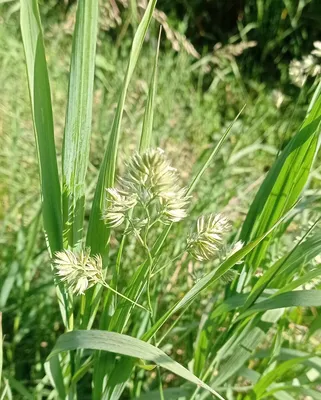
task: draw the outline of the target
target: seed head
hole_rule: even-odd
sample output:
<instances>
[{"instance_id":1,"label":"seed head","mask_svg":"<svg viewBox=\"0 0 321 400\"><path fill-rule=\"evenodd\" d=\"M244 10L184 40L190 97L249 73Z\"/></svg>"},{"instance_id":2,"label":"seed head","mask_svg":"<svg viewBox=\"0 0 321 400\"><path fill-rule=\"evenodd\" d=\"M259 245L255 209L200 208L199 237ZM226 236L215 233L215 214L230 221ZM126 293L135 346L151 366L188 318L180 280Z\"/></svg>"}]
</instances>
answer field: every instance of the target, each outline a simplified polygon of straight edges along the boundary
<instances>
[{"instance_id":1,"label":"seed head","mask_svg":"<svg viewBox=\"0 0 321 400\"><path fill-rule=\"evenodd\" d=\"M103 216L103 218L108 226L112 227L116 227L122 224L127 214L130 209L134 208L137 203L137 196L133 194L123 194L115 188L108 188L106 190L109 196L108 195L107 201L108 205L106 210Z\"/></svg>"},{"instance_id":2,"label":"seed head","mask_svg":"<svg viewBox=\"0 0 321 400\"><path fill-rule=\"evenodd\" d=\"M81 252L77 254L69 250L63 250L65 251L55 252L54 265L57 271L57 274L61 281L65 283L74 294L84 294L84 291L99 282L102 282L102 260L100 255L90 256L88 252Z\"/></svg>"},{"instance_id":3,"label":"seed head","mask_svg":"<svg viewBox=\"0 0 321 400\"><path fill-rule=\"evenodd\" d=\"M177 222L183 219L187 216L187 209L190 200L190 196L187 196L186 193L187 190L184 188L179 190L175 193L173 193L172 197L162 198L160 200L163 210L161 219L164 224L169 224L173 222Z\"/></svg>"},{"instance_id":4,"label":"seed head","mask_svg":"<svg viewBox=\"0 0 321 400\"><path fill-rule=\"evenodd\" d=\"M148 150L142 154L136 153L127 164L127 171L124 178L119 179L121 190L107 189L109 196L107 204L107 208L103 218L109 226L114 227L121 225L124 221L127 215L129 210L133 209L136 205L140 205L141 213L138 218L144 223L136 225L139 219L133 217L131 220L133 226L139 230L143 226L144 226L152 216L166 224L173 222L177 222L186 217L190 198L186 193L186 189L179 186L178 181L178 174L175 168L171 167L162 149L157 148Z\"/></svg>"},{"instance_id":5,"label":"seed head","mask_svg":"<svg viewBox=\"0 0 321 400\"><path fill-rule=\"evenodd\" d=\"M136 153L127 164L127 173L121 182L125 191L137 194L141 202L146 203L156 197L160 197L165 198L171 195L177 185L178 176L176 168L171 167L167 159L163 150L159 148L155 149L150 149L141 155Z\"/></svg>"},{"instance_id":6,"label":"seed head","mask_svg":"<svg viewBox=\"0 0 321 400\"><path fill-rule=\"evenodd\" d=\"M229 229L229 225L228 221L225 217L220 214L211 214L207 216L202 216L198 219L197 224L197 231L189 236L187 244L187 249L190 254L196 259L200 261L207 261L213 259L216 254L221 250L223 243L223 236Z\"/></svg>"}]
</instances>

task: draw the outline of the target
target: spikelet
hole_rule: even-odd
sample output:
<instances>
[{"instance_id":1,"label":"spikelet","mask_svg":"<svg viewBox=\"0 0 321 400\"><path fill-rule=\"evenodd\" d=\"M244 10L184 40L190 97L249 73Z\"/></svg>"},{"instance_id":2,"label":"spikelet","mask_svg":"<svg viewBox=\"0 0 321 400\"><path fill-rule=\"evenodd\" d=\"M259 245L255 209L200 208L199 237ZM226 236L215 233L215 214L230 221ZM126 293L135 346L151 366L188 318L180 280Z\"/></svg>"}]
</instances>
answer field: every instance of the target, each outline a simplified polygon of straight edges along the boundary
<instances>
[{"instance_id":1,"label":"spikelet","mask_svg":"<svg viewBox=\"0 0 321 400\"><path fill-rule=\"evenodd\" d=\"M91 257L88 252L81 251L79 255L69 250L55 252L54 266L57 271L57 275L61 281L65 283L72 292L77 295L84 294L85 290L102 281L102 258L98 255Z\"/></svg>"},{"instance_id":2,"label":"spikelet","mask_svg":"<svg viewBox=\"0 0 321 400\"><path fill-rule=\"evenodd\" d=\"M221 249L223 244L223 236L229 229L229 224L227 219L223 215L219 214L211 214L207 216L202 216L198 219L197 224L197 231L188 237L187 246L187 250L193 257L199 261L207 261L213 259L218 253Z\"/></svg>"}]
</instances>

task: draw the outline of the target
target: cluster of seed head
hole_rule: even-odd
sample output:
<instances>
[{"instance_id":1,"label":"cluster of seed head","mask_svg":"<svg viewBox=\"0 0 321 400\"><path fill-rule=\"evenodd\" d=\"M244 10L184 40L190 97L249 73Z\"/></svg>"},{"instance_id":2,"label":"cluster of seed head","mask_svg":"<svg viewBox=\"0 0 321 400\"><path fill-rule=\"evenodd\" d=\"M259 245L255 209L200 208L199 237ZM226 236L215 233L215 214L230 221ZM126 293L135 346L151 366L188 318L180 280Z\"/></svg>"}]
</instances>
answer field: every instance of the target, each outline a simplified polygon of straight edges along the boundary
<instances>
[{"instance_id":1,"label":"cluster of seed head","mask_svg":"<svg viewBox=\"0 0 321 400\"><path fill-rule=\"evenodd\" d=\"M321 67L320 63L321 51L321 42L317 40L314 44L314 50L308 55L303 57L302 60L292 60L290 64L289 70L289 74L292 81L296 86L302 87L309 76L314 77L321 74Z\"/></svg>"},{"instance_id":2,"label":"cluster of seed head","mask_svg":"<svg viewBox=\"0 0 321 400\"><path fill-rule=\"evenodd\" d=\"M221 250L224 242L223 241L224 234L227 233L230 228L228 221L222 214L210 214L209 215L198 218L196 231L189 236L187 242L187 250L197 261L208 261L216 257Z\"/></svg>"},{"instance_id":3,"label":"cluster of seed head","mask_svg":"<svg viewBox=\"0 0 321 400\"><path fill-rule=\"evenodd\" d=\"M88 252L81 251L79 255L69 250L65 250L55 253L54 266L61 281L65 283L70 290L76 295L83 294L85 290L91 287L97 283L103 283L102 268L102 260L100 255L90 256Z\"/></svg>"},{"instance_id":4,"label":"cluster of seed head","mask_svg":"<svg viewBox=\"0 0 321 400\"><path fill-rule=\"evenodd\" d=\"M103 218L110 227L115 227L121 225L128 216L130 211L138 205L150 216L151 208L156 209L157 217L160 221L166 224L179 221L186 217L190 198L187 194L187 190L180 187L178 183L179 179L177 170L171 166L162 149L157 148L148 150L142 154L136 153L126 165L127 169L125 176L119 180L120 185L120 189L111 188L107 189L107 206Z\"/></svg>"}]
</instances>

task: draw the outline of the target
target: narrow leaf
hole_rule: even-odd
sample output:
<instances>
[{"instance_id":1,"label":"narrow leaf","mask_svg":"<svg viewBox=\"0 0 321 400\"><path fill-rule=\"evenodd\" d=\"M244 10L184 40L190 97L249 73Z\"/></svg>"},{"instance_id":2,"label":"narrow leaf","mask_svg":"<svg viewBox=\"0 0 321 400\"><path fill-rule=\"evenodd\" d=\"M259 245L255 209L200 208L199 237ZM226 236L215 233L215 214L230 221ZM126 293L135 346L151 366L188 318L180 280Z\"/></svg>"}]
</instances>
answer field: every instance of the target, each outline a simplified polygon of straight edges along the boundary
<instances>
[{"instance_id":1,"label":"narrow leaf","mask_svg":"<svg viewBox=\"0 0 321 400\"><path fill-rule=\"evenodd\" d=\"M318 146L318 139L320 131L321 113L321 96L319 96L307 117L304 121L299 131L288 144L280 156L273 165L260 188L251 206L243 226L240 239L246 242L259 236L266 231L283 215L289 210L298 199L307 181L310 171ZM263 258L270 241L271 237L262 242L258 247L248 258L249 271L253 270ZM243 282L246 276L240 278ZM248 273L244 270L243 275Z\"/></svg>"},{"instance_id":2,"label":"narrow leaf","mask_svg":"<svg viewBox=\"0 0 321 400\"><path fill-rule=\"evenodd\" d=\"M54 138L53 117L52 112L50 88L44 48L42 30L39 13L37 0L21 0L20 22L25 54L30 98L38 156L42 198L42 208L44 228L49 247L52 253L62 248L62 227L61 196Z\"/></svg>"},{"instance_id":3,"label":"narrow leaf","mask_svg":"<svg viewBox=\"0 0 321 400\"><path fill-rule=\"evenodd\" d=\"M81 349L101 350L136 358L154 362L156 364L207 390L218 398L223 399L215 390L211 388L199 379L184 367L172 359L161 350L150 344L135 338L122 334L111 332L95 330L89 331L74 331L66 333L60 336L53 350L49 356L49 359L60 352Z\"/></svg>"},{"instance_id":4,"label":"narrow leaf","mask_svg":"<svg viewBox=\"0 0 321 400\"><path fill-rule=\"evenodd\" d=\"M83 225L85 194L85 179L88 163L90 144L92 113L93 90L98 16L98 0L84 0L78 2L75 29L73 39L69 84L69 91L63 147L63 203L64 237L65 244L72 247L81 241Z\"/></svg>"},{"instance_id":5,"label":"narrow leaf","mask_svg":"<svg viewBox=\"0 0 321 400\"><path fill-rule=\"evenodd\" d=\"M105 194L105 189L114 185L115 173L117 159L119 138L120 137L121 123L128 86L135 68L153 13L157 0L151 0L148 5L142 20L138 28L134 38L126 74L117 107L112 126L107 147L100 170L96 189L91 212L89 223L87 239L87 245L91 247L92 253L101 253L104 257L107 251L107 246L110 230L101 219L104 206Z\"/></svg>"},{"instance_id":6,"label":"narrow leaf","mask_svg":"<svg viewBox=\"0 0 321 400\"><path fill-rule=\"evenodd\" d=\"M155 100L157 80L157 66L158 62L159 50L161 35L161 28L160 30L158 40L157 48L154 63L153 70L151 80L149 87L147 102L144 115L142 131L139 148L139 152L142 153L150 147L151 143L153 124L154 114Z\"/></svg>"}]
</instances>

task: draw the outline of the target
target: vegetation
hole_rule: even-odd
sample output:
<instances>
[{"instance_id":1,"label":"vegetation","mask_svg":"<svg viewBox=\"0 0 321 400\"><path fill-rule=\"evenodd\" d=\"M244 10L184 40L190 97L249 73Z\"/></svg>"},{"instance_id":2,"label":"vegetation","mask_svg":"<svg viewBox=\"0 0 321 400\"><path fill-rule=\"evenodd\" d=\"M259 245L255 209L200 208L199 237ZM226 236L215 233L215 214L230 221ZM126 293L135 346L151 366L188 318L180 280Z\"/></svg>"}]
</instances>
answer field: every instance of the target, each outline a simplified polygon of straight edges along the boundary
<instances>
[{"instance_id":1,"label":"vegetation","mask_svg":"<svg viewBox=\"0 0 321 400\"><path fill-rule=\"evenodd\" d=\"M0 399L203 399L213 397L227 399L321 399L320 316L321 297L319 180L318 154L321 117L320 42L315 42L310 54L304 54L298 37L294 53L286 51L291 43L277 42L285 52L298 59L280 62L281 80L262 80L262 43L272 46L272 38L262 29L247 38L244 25L204 55L198 38L186 38L178 21L179 7L168 10L166 1L157 9L156 0L137 6L135 2L78 1L63 12L52 2L38 5L37 0L23 0L2 5L3 16L0 22L2 96L0 106L1 179L0 328ZM301 15L310 2L302 2L296 9L283 2L294 33L301 37L307 28ZM267 12L286 14L269 3ZM245 9L250 17L253 3L249 0ZM262 24L270 21L258 12ZM250 75L248 65L258 65Z\"/></svg>"}]
</instances>

